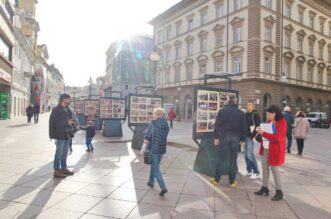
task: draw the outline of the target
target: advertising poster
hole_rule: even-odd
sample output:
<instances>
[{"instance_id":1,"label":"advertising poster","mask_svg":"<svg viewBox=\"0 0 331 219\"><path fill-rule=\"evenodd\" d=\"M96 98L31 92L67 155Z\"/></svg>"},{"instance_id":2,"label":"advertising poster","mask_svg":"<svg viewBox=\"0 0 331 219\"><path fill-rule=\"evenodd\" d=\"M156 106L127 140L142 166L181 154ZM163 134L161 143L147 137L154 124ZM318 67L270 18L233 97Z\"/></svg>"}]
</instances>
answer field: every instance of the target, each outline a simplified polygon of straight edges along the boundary
<instances>
[{"instance_id":1,"label":"advertising poster","mask_svg":"<svg viewBox=\"0 0 331 219\"><path fill-rule=\"evenodd\" d=\"M138 125L140 124L144 124L148 123L153 120L153 111L155 108L159 108L163 106L163 98L160 96L135 95L134 95L131 95L129 99L130 108L129 115L129 123Z\"/></svg>"},{"instance_id":2,"label":"advertising poster","mask_svg":"<svg viewBox=\"0 0 331 219\"><path fill-rule=\"evenodd\" d=\"M125 120L125 119L126 99L114 98L100 98L100 118L103 119L116 119Z\"/></svg>"},{"instance_id":3,"label":"advertising poster","mask_svg":"<svg viewBox=\"0 0 331 219\"><path fill-rule=\"evenodd\" d=\"M75 100L74 103L74 110L77 115L84 115L84 100Z\"/></svg>"},{"instance_id":4,"label":"advertising poster","mask_svg":"<svg viewBox=\"0 0 331 219\"><path fill-rule=\"evenodd\" d=\"M209 132L213 132L217 115L222 108L227 105L229 100L230 96L236 96L237 94L236 92L215 90L206 88L207 89L197 89L196 94L196 104L197 102L196 109L197 114L196 123L196 132L199 133Z\"/></svg>"},{"instance_id":5,"label":"advertising poster","mask_svg":"<svg viewBox=\"0 0 331 219\"><path fill-rule=\"evenodd\" d=\"M96 117L99 117L99 100L84 100L84 108L85 116L87 116L87 120L92 120Z\"/></svg>"}]
</instances>

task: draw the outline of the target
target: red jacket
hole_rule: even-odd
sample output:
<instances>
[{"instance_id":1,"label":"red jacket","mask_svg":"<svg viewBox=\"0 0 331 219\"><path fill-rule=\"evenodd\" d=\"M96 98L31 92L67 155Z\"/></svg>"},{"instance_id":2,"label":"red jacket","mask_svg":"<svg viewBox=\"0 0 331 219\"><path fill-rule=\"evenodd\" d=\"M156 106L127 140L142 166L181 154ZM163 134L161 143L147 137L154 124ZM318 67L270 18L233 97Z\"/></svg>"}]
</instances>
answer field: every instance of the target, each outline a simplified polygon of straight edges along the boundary
<instances>
[{"instance_id":1,"label":"red jacket","mask_svg":"<svg viewBox=\"0 0 331 219\"><path fill-rule=\"evenodd\" d=\"M170 120L174 120L176 118L176 114L174 110L172 109L171 109L168 114L168 119Z\"/></svg>"},{"instance_id":2,"label":"red jacket","mask_svg":"<svg viewBox=\"0 0 331 219\"><path fill-rule=\"evenodd\" d=\"M263 132L263 137L268 139L270 140L269 147L269 164L272 166L281 166L285 161L286 138L287 126L285 119L283 119L275 123L276 129L276 133L274 134ZM263 155L262 145L259 152L260 155Z\"/></svg>"}]
</instances>

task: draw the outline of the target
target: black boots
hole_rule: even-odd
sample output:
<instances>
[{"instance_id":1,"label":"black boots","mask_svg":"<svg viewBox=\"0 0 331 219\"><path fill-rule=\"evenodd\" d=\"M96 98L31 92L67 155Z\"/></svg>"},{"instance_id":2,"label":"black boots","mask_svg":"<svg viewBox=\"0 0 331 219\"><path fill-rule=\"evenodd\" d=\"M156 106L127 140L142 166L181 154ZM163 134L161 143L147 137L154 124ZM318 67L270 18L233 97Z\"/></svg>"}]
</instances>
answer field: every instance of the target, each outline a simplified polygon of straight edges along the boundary
<instances>
[{"instance_id":1,"label":"black boots","mask_svg":"<svg viewBox=\"0 0 331 219\"><path fill-rule=\"evenodd\" d=\"M253 194L260 196L264 195L267 196L269 195L269 189L267 187L263 187L258 191Z\"/></svg>"},{"instance_id":2,"label":"black boots","mask_svg":"<svg viewBox=\"0 0 331 219\"><path fill-rule=\"evenodd\" d=\"M275 201L279 201L283 199L283 192L280 190L276 190L276 192L275 196L270 200Z\"/></svg>"},{"instance_id":3,"label":"black boots","mask_svg":"<svg viewBox=\"0 0 331 219\"><path fill-rule=\"evenodd\" d=\"M287 148L287 153L291 153L291 149L289 148Z\"/></svg>"}]
</instances>

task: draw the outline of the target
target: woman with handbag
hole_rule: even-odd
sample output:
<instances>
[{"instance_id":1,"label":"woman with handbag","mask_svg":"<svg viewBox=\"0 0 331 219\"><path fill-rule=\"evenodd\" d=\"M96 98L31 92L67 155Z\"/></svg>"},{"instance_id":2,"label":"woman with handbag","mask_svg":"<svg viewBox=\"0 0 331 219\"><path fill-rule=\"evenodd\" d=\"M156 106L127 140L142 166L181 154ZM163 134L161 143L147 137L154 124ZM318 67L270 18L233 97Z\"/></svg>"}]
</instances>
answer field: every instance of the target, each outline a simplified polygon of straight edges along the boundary
<instances>
[{"instance_id":1,"label":"woman with handbag","mask_svg":"<svg viewBox=\"0 0 331 219\"><path fill-rule=\"evenodd\" d=\"M263 195L268 196L269 194L268 183L270 175L270 166L274 177L276 186L276 192L275 196L270 200L274 201L278 201L283 199L283 193L281 189L280 171L279 167L284 164L285 160L286 138L287 128L287 124L279 107L272 105L267 110L267 120L271 122L272 128L272 133L266 132L259 127L257 131L264 139L261 147L260 148L259 154L263 156L262 162L263 172L263 177L262 188L258 191L254 193L259 196ZM263 147L263 143L266 144L264 140L268 140L268 147Z\"/></svg>"},{"instance_id":2,"label":"woman with handbag","mask_svg":"<svg viewBox=\"0 0 331 219\"><path fill-rule=\"evenodd\" d=\"M166 153L167 139L169 131L169 127L166 119L164 115L165 111L161 108L155 108L153 114L154 120L150 124L147 131L144 142L149 145L149 151L151 158L151 167L149 181L147 184L150 187L154 187L155 177L162 191L158 194L161 196L168 192L165 185L162 175L160 171L160 163L164 154Z\"/></svg>"},{"instance_id":3,"label":"woman with handbag","mask_svg":"<svg viewBox=\"0 0 331 219\"><path fill-rule=\"evenodd\" d=\"M297 143L298 151L297 155L300 156L302 156L302 154L304 146L304 141L306 138L308 133L309 127L309 123L305 116L303 112L299 111L300 112L297 112L294 124L294 138L295 138Z\"/></svg>"}]
</instances>

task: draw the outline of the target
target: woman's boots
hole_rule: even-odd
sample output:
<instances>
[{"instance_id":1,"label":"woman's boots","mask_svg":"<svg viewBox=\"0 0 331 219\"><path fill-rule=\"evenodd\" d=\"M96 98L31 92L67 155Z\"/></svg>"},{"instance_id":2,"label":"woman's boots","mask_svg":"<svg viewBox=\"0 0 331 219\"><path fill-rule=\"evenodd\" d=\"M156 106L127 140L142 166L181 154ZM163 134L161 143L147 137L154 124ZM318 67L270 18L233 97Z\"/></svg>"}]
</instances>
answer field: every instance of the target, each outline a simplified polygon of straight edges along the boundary
<instances>
[{"instance_id":1,"label":"woman's boots","mask_svg":"<svg viewBox=\"0 0 331 219\"><path fill-rule=\"evenodd\" d=\"M268 196L269 194L269 189L267 187L263 187L258 191L253 193L256 195L261 196ZM283 192L280 190L276 190L276 193L274 197L273 196L271 200L274 201L278 201L283 199Z\"/></svg>"},{"instance_id":2,"label":"woman's boots","mask_svg":"<svg viewBox=\"0 0 331 219\"><path fill-rule=\"evenodd\" d=\"M253 194L260 196L264 195L267 196L269 195L269 189L267 187L263 187L258 191Z\"/></svg>"},{"instance_id":3,"label":"woman's boots","mask_svg":"<svg viewBox=\"0 0 331 219\"><path fill-rule=\"evenodd\" d=\"M276 190L276 192L275 196L270 200L275 201L279 201L283 199L283 192L280 190Z\"/></svg>"}]
</instances>

